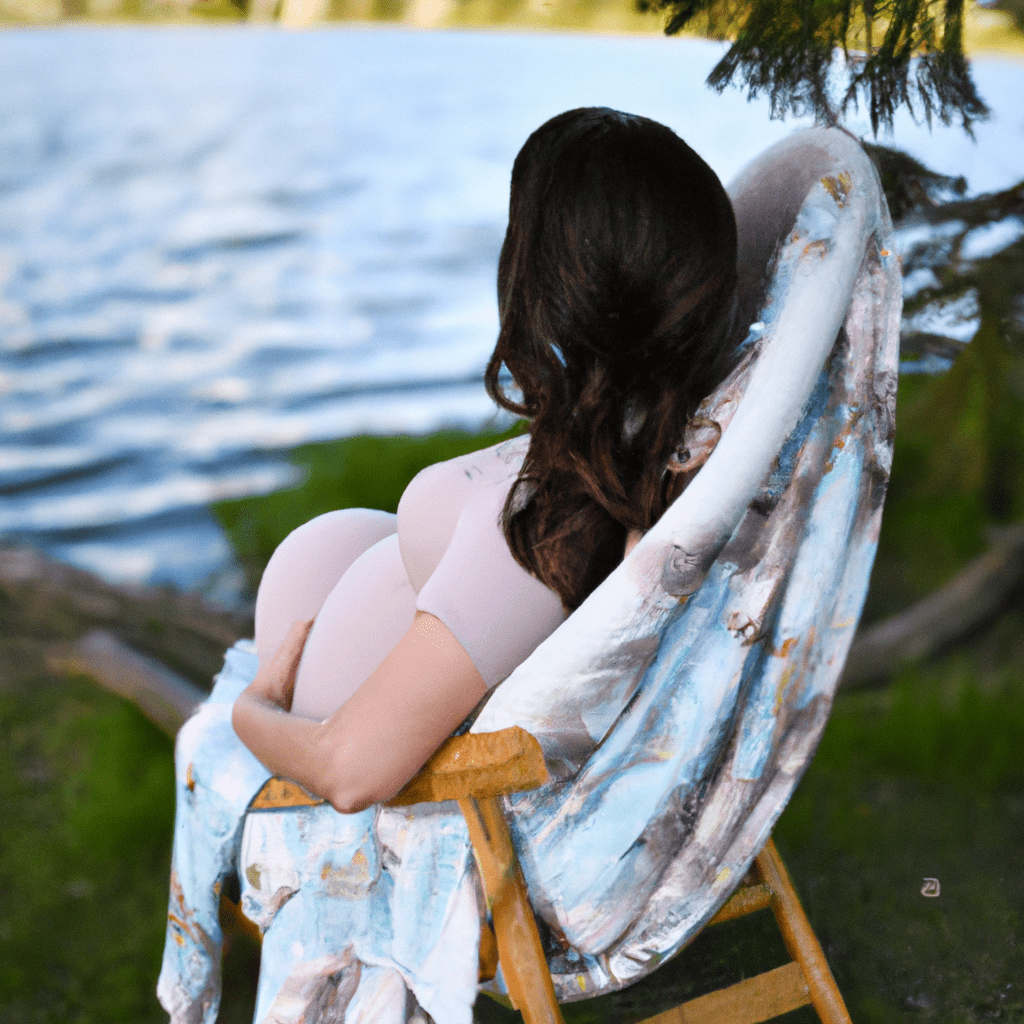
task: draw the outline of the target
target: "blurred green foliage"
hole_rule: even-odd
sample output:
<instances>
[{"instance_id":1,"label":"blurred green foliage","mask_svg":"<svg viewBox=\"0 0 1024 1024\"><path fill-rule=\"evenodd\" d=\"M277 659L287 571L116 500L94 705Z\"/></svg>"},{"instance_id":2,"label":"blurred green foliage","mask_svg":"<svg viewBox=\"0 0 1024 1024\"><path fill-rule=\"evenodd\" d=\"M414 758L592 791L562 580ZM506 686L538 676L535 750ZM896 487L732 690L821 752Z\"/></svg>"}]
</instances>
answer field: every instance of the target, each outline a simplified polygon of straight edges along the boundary
<instances>
[{"instance_id":1,"label":"blurred green foliage","mask_svg":"<svg viewBox=\"0 0 1024 1024\"><path fill-rule=\"evenodd\" d=\"M913 777L926 782L953 782L969 788L975 793L1024 792L1024 687L1021 680L1006 682L994 690L985 686L970 666L956 668L946 662L943 672L907 667L898 674L883 707L861 704L861 714L851 713L857 702L841 705L843 712L832 717L817 756L833 768L843 767L864 777L879 772Z\"/></svg>"},{"instance_id":2,"label":"blurred green foliage","mask_svg":"<svg viewBox=\"0 0 1024 1024\"><path fill-rule=\"evenodd\" d=\"M940 376L910 375L901 380L897 411L897 434L892 473L868 607L870 617L892 613L935 590L989 545L989 527L1024 521L1024 403L1013 381L1023 367L1007 346L992 319L983 319L981 329L947 374Z\"/></svg>"},{"instance_id":3,"label":"blurred green foliage","mask_svg":"<svg viewBox=\"0 0 1024 1024\"><path fill-rule=\"evenodd\" d=\"M997 0L991 6L995 9L1002 11L1010 15L1013 20L1014 25L1018 31L1024 32L1024 0Z\"/></svg>"}]
</instances>

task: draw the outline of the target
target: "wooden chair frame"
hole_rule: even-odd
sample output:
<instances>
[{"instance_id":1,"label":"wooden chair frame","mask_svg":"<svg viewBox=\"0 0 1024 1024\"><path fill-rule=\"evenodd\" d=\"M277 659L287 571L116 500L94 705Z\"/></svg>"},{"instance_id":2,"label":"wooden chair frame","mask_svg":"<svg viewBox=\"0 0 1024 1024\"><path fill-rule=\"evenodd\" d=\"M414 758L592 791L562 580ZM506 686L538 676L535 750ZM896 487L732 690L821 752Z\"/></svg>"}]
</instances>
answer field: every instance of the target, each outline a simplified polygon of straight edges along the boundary
<instances>
[{"instance_id":1,"label":"wooden chair frame","mask_svg":"<svg viewBox=\"0 0 1024 1024\"><path fill-rule=\"evenodd\" d=\"M494 733L470 734L448 740L408 785L389 803L403 805L429 800L457 799L467 824L493 924L496 949L513 1006L521 1012L526 1024L559 1024L563 1022L521 870L518 863L500 796L539 787L548 777L539 743L527 732L517 727ZM850 1018L820 945L802 907L771 838L757 856L752 873L709 923L722 923L770 906L793 961L734 985L700 996L647 1020L646 1024L758 1024L805 1005L813 1005L823 1024L851 1024ZM482 975L494 977L493 948L486 938L481 944Z\"/></svg>"},{"instance_id":2,"label":"wooden chair frame","mask_svg":"<svg viewBox=\"0 0 1024 1024\"><path fill-rule=\"evenodd\" d=\"M536 788L549 780L539 742L525 730L515 727L492 733L467 734L448 740L389 805L396 806L456 799L466 821L494 930L485 929L481 941L481 981L494 978L499 960L513 1007L520 1011L526 1024L564 1024L522 873L519 868L501 796ZM758 1024L805 1005L813 1005L823 1024L852 1024L817 938L805 914L774 843L769 838L743 884L708 923L717 924L771 907L792 961L754 977L688 1001L643 1022L647 1024ZM277 809L323 803L291 782L271 778L250 805L258 809Z\"/></svg>"},{"instance_id":3,"label":"wooden chair frame","mask_svg":"<svg viewBox=\"0 0 1024 1024\"><path fill-rule=\"evenodd\" d=\"M396 806L428 800L457 799L468 828L493 924L497 953L513 1006L521 1012L526 1024L559 1024L563 1022L521 870L517 861L501 796L538 787L548 780L540 745L531 734L517 727L495 733L469 734L449 740L391 803ZM773 842L770 838L757 857L749 884L743 884L709 923L722 923L770 906L793 961L733 985L701 996L647 1020L645 1024L758 1024L805 1005L813 1005L823 1024L851 1024L850 1018L820 945ZM492 945L482 940L482 974L493 976L495 964L487 963Z\"/></svg>"}]
</instances>

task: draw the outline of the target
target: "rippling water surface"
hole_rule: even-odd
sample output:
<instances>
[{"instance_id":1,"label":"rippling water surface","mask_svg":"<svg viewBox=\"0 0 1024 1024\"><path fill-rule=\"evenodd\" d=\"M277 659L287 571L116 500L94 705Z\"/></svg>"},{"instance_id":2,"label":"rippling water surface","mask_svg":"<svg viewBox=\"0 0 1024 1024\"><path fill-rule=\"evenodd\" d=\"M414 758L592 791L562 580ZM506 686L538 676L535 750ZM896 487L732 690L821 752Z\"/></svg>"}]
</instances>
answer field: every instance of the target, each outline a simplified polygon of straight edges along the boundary
<instances>
[{"instance_id":1,"label":"rippling water surface","mask_svg":"<svg viewBox=\"0 0 1024 1024\"><path fill-rule=\"evenodd\" d=\"M495 412L479 381L497 330L493 275L504 229L510 163L529 131L556 112L579 105L611 105L664 120L697 147L724 178L796 125L770 122L763 104L746 104L740 92L710 93L701 83L721 51L717 44L664 39L435 33L349 28L302 34L232 28L228 30L87 30L0 33L0 536L32 543L111 578L203 587L229 600L235 586L228 549L206 506L216 498L273 490L293 478L283 452L297 443L364 431L413 433L446 423L479 424ZM899 142L936 169L966 174L975 192L1011 184L1020 177L1024 115L1002 96L1021 95L1024 69L979 64L978 80L998 119L979 132L979 147L949 130L930 137L903 122Z\"/></svg>"}]
</instances>

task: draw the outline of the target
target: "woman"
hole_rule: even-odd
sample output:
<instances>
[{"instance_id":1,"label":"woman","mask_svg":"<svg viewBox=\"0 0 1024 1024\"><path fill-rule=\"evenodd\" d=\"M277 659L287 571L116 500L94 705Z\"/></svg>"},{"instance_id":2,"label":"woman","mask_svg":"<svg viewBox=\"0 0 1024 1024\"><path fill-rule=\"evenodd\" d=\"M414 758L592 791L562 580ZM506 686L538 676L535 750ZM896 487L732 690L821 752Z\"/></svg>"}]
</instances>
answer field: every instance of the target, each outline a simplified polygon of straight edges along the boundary
<instances>
[{"instance_id":1,"label":"woman","mask_svg":"<svg viewBox=\"0 0 1024 1024\"><path fill-rule=\"evenodd\" d=\"M256 608L257 678L235 703L232 722L239 737L272 772L291 778L348 813L392 797L485 696L584 600L679 493L695 466L675 452L687 420L729 368L736 289L736 227L729 200L713 171L668 128L646 119L595 107L560 114L530 135L513 166L509 225L497 271L501 331L484 380L499 405L530 420L529 436L428 468L409 484L396 515L351 509L317 518L291 534L274 554L261 582ZM498 380L504 363L522 397L510 399Z\"/></svg>"}]
</instances>

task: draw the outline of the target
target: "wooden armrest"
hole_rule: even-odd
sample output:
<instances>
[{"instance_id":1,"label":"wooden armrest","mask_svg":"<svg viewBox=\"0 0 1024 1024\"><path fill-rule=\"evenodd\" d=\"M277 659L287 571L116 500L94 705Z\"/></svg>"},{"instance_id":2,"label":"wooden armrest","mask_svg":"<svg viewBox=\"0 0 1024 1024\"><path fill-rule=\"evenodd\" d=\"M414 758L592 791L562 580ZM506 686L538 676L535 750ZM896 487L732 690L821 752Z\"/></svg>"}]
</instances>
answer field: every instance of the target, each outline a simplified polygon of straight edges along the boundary
<instances>
[{"instance_id":1,"label":"wooden armrest","mask_svg":"<svg viewBox=\"0 0 1024 1024\"><path fill-rule=\"evenodd\" d=\"M387 806L403 806L416 803L472 798L479 799L535 789L549 780L540 744L531 734L516 726L492 733L466 734L447 740L432 756L416 776L393 798L387 802Z\"/></svg>"},{"instance_id":2,"label":"wooden armrest","mask_svg":"<svg viewBox=\"0 0 1024 1024\"><path fill-rule=\"evenodd\" d=\"M465 734L446 741L397 795L387 802L386 806L404 806L416 803L473 798L479 799L535 789L549 780L540 744L531 734L519 727L511 727L494 733ZM268 780L250 804L250 811L278 810L294 807L319 805L327 802L309 793L296 783L275 776Z\"/></svg>"},{"instance_id":3,"label":"wooden armrest","mask_svg":"<svg viewBox=\"0 0 1024 1024\"><path fill-rule=\"evenodd\" d=\"M549 780L539 741L519 726L491 733L467 734L447 740L387 806L402 806L424 802L457 800L464 817L494 924L494 943L482 942L482 976L493 977L497 966L496 948L513 1003L521 1010L527 1024L563 1024L523 876L517 861L508 825L499 799L501 795L535 789ZM249 806L254 811L314 805L324 802L288 780L271 778Z\"/></svg>"}]
</instances>

